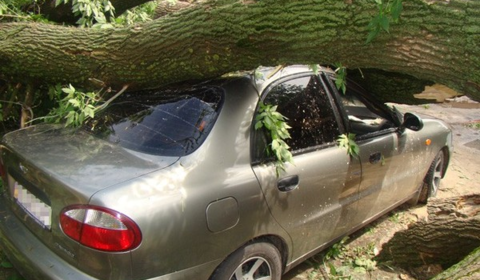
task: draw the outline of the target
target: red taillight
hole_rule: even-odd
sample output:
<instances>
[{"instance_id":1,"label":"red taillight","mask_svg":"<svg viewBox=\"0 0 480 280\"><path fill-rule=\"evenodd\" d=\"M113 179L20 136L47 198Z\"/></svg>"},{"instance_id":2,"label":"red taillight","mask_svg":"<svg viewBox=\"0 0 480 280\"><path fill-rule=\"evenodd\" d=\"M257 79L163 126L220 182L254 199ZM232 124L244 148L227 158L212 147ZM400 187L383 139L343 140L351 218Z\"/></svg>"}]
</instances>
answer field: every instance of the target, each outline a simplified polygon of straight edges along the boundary
<instances>
[{"instance_id":1,"label":"red taillight","mask_svg":"<svg viewBox=\"0 0 480 280\"><path fill-rule=\"evenodd\" d=\"M112 251L117 252L130 250L135 248L141 243L141 232L137 225L129 218L115 211L103 207L84 205L79 205L66 208L61 212L60 219L60 224L63 231L66 235L75 240L88 247L104 251Z\"/></svg>"}]
</instances>

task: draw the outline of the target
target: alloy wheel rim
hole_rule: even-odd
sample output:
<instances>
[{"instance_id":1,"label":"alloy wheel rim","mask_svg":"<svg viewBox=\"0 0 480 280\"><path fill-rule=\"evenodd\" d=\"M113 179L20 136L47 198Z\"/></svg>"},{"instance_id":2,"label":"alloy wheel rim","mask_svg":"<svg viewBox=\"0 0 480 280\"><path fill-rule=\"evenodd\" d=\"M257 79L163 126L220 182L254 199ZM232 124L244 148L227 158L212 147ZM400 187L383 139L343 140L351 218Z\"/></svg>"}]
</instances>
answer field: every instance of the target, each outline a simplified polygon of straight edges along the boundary
<instances>
[{"instance_id":1,"label":"alloy wheel rim","mask_svg":"<svg viewBox=\"0 0 480 280\"><path fill-rule=\"evenodd\" d=\"M249 259L248 259L238 266L230 278L230 280L272 280L272 270L270 265L267 260L261 257L254 257Z\"/></svg>"},{"instance_id":2,"label":"alloy wheel rim","mask_svg":"<svg viewBox=\"0 0 480 280\"><path fill-rule=\"evenodd\" d=\"M437 192L439 188L440 183L442 178L443 168L443 154L444 153L440 154L436 162L433 175L432 182L432 195L435 195Z\"/></svg>"}]
</instances>

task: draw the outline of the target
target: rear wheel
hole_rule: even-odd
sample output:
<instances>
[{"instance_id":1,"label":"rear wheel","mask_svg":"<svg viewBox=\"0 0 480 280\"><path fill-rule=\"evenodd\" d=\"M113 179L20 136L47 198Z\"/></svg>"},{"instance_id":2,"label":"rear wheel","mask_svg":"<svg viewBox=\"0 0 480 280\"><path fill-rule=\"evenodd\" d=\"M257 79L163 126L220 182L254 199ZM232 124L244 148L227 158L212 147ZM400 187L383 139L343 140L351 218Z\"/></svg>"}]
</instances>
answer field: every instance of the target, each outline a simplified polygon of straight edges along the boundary
<instances>
[{"instance_id":1,"label":"rear wheel","mask_svg":"<svg viewBox=\"0 0 480 280\"><path fill-rule=\"evenodd\" d=\"M426 176L424 182L418 201L425 204L430 197L435 197L439 188L442 177L443 177L445 165L445 155L443 151L440 151L437 155L432 163Z\"/></svg>"},{"instance_id":2,"label":"rear wheel","mask_svg":"<svg viewBox=\"0 0 480 280\"><path fill-rule=\"evenodd\" d=\"M271 244L262 242L249 244L241 248L228 257L217 269L212 276L210 280L280 280L282 272L280 254L277 248Z\"/></svg>"}]
</instances>

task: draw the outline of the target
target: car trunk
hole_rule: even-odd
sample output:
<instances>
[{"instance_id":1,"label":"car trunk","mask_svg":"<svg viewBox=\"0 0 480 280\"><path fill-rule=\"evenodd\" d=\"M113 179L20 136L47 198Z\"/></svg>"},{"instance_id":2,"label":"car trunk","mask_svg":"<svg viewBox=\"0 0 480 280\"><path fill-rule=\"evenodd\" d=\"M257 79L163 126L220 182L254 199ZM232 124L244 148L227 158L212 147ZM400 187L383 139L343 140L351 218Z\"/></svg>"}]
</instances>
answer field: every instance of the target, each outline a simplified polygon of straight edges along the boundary
<instances>
[{"instance_id":1,"label":"car trunk","mask_svg":"<svg viewBox=\"0 0 480 280\"><path fill-rule=\"evenodd\" d=\"M168 157L150 156L131 151L92 136L83 130L73 130L51 125L41 125L21 130L5 135L1 147L1 155L7 183L5 187L6 195L1 199L11 207L16 216L46 245L67 261L73 264L82 261L78 258L79 244L66 236L62 231L59 225L59 213L64 207L77 204L87 204L92 195L101 190L117 184L166 167L177 161L179 157ZM118 255L117 258L124 258L125 263L129 265L129 259L128 254Z\"/></svg>"}]
</instances>

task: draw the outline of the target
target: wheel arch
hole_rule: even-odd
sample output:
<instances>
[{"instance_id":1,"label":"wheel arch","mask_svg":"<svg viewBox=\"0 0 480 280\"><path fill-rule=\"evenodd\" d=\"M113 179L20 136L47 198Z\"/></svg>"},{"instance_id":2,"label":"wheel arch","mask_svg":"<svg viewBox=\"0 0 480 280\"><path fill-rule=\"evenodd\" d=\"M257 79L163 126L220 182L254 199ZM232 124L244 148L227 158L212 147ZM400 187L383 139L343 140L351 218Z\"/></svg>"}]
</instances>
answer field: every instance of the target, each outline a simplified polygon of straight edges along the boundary
<instances>
[{"instance_id":1,"label":"wheel arch","mask_svg":"<svg viewBox=\"0 0 480 280\"><path fill-rule=\"evenodd\" d=\"M285 270L288 259L288 246L284 239L279 236L275 235L263 235L254 238L246 242L237 248L233 251L229 253L215 269L212 273L209 279L210 279L214 276L221 265L232 255L240 249L248 245L256 243L268 243L274 246L278 251L280 253L281 261L282 274L286 272Z\"/></svg>"},{"instance_id":2,"label":"wheel arch","mask_svg":"<svg viewBox=\"0 0 480 280\"><path fill-rule=\"evenodd\" d=\"M266 235L253 239L252 242L260 242L264 241L268 243L270 243L276 247L280 254L282 261L282 272L285 272L286 265L288 260L288 246L286 242L281 237L274 235Z\"/></svg>"}]
</instances>

